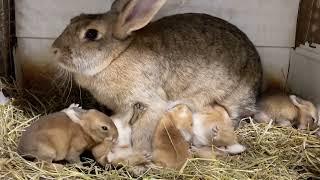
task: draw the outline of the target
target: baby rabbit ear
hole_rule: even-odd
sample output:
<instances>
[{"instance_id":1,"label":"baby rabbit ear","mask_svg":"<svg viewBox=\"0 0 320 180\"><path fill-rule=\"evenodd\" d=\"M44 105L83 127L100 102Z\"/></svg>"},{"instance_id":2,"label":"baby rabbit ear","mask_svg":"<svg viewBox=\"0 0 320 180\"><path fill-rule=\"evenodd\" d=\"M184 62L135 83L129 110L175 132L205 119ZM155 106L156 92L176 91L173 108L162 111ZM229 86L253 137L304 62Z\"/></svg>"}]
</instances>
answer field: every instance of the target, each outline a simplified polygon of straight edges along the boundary
<instances>
[{"instance_id":1,"label":"baby rabbit ear","mask_svg":"<svg viewBox=\"0 0 320 180\"><path fill-rule=\"evenodd\" d=\"M115 24L113 31L113 35L117 38L121 39L125 39L127 37L134 31L142 28L148 24L159 10L165 4L166 0L133 0L129 1L125 0L120 0L113 3L112 10L119 11L118 17Z\"/></svg>"},{"instance_id":2,"label":"baby rabbit ear","mask_svg":"<svg viewBox=\"0 0 320 180\"><path fill-rule=\"evenodd\" d=\"M304 106L304 103L303 102L305 101L300 98L294 95L291 95L289 96L291 101L295 106L300 107Z\"/></svg>"},{"instance_id":3,"label":"baby rabbit ear","mask_svg":"<svg viewBox=\"0 0 320 180\"><path fill-rule=\"evenodd\" d=\"M81 114L75 111L75 110L71 108L67 108L61 111L63 112L67 115L69 119L75 123L80 124L81 122L80 118Z\"/></svg>"}]
</instances>

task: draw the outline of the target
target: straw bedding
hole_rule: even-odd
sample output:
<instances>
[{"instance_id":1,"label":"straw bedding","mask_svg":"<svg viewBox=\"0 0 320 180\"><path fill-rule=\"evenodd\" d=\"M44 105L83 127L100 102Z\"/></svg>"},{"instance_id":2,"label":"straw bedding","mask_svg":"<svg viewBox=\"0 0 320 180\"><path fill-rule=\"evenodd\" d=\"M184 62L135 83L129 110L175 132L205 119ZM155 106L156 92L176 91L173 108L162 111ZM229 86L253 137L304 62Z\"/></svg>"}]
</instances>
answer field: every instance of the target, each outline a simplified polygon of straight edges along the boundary
<instances>
[{"instance_id":1,"label":"straw bedding","mask_svg":"<svg viewBox=\"0 0 320 180\"><path fill-rule=\"evenodd\" d=\"M149 179L153 178L160 179L273 179L304 179L320 177L320 138L318 138L308 131L302 132L292 128L284 128L276 127L266 124L255 124L250 121L244 122L242 127L236 130L241 142L247 147L247 151L240 155L226 157L218 159L213 157L212 159L190 159L180 171L166 170L160 168L150 169L140 177ZM88 158L82 158L86 161L81 165L72 165L68 164L53 167L42 162L33 162L27 161L20 157L15 151L19 137L24 128L34 121L41 115L48 113L53 112L68 106L72 102L84 103L87 107L99 107L95 102L91 102L92 97L79 93L79 90L68 92L66 96L54 96L48 91L44 94L16 88L13 86L4 86L4 92L14 98L8 105L0 105L0 179L96 179L130 179L134 177L127 171L128 167L121 167L116 169L112 167L101 167L96 165L94 161Z\"/></svg>"}]
</instances>

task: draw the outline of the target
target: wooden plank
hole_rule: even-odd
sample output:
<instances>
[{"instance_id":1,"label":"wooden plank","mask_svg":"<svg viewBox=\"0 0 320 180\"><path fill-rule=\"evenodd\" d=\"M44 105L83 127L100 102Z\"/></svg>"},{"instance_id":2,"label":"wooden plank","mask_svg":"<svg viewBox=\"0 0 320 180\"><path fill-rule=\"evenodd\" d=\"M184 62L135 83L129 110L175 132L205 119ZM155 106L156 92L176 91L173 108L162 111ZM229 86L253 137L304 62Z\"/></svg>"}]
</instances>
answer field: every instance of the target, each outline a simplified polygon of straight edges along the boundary
<instances>
[{"instance_id":1,"label":"wooden plank","mask_svg":"<svg viewBox=\"0 0 320 180\"><path fill-rule=\"evenodd\" d=\"M166 3L157 16L157 18L168 15L180 13L197 12L210 14L226 20L234 24L246 33L256 46L273 47L293 47L295 42L296 24L299 5L299 0L171 0Z\"/></svg>"},{"instance_id":2,"label":"wooden plank","mask_svg":"<svg viewBox=\"0 0 320 180\"><path fill-rule=\"evenodd\" d=\"M305 42L316 43L320 43L320 0L302 0L300 4L300 8L299 11L297 28L296 43L296 47L297 47L301 44L305 44Z\"/></svg>"},{"instance_id":3,"label":"wooden plank","mask_svg":"<svg viewBox=\"0 0 320 180\"><path fill-rule=\"evenodd\" d=\"M10 77L14 78L15 74L15 71L13 57L12 51L15 44L15 38L14 34L15 34L14 13L14 1L12 0L4 0L0 1L0 43L1 41L0 48L0 76L9 78Z\"/></svg>"}]
</instances>

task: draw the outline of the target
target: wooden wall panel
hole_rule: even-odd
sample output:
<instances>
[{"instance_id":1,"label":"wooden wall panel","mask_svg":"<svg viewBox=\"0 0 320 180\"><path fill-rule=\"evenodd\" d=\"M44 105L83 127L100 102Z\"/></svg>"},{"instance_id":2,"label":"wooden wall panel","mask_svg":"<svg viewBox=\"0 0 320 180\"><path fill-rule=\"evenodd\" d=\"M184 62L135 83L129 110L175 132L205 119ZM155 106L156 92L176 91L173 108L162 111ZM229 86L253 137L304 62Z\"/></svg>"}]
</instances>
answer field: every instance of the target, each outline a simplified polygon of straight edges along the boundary
<instances>
[{"instance_id":1,"label":"wooden wall panel","mask_svg":"<svg viewBox=\"0 0 320 180\"><path fill-rule=\"evenodd\" d=\"M0 76L3 77L14 77L15 71L13 57L12 51L15 44L15 34L14 13L14 1L12 0L3 0L1 1L0 2Z\"/></svg>"},{"instance_id":2,"label":"wooden wall panel","mask_svg":"<svg viewBox=\"0 0 320 180\"><path fill-rule=\"evenodd\" d=\"M320 0L301 0L300 5L297 28L296 41L296 46L297 48L300 44L304 44L305 42L316 43L320 44Z\"/></svg>"}]
</instances>

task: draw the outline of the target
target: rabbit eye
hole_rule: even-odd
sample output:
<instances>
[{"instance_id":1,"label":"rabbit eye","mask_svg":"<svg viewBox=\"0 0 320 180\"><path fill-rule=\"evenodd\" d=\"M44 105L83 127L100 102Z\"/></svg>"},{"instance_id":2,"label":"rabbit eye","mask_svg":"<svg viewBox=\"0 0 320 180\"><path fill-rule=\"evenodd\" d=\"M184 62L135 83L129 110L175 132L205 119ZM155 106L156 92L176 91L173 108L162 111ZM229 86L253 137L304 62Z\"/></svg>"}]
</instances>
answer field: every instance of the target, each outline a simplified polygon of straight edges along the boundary
<instances>
[{"instance_id":1,"label":"rabbit eye","mask_svg":"<svg viewBox=\"0 0 320 180\"><path fill-rule=\"evenodd\" d=\"M108 129L108 127L106 126L102 126L102 130L107 131Z\"/></svg>"},{"instance_id":2,"label":"rabbit eye","mask_svg":"<svg viewBox=\"0 0 320 180\"><path fill-rule=\"evenodd\" d=\"M95 29L88 29L85 34L85 38L92 41L96 40L98 36L98 31Z\"/></svg>"}]
</instances>

